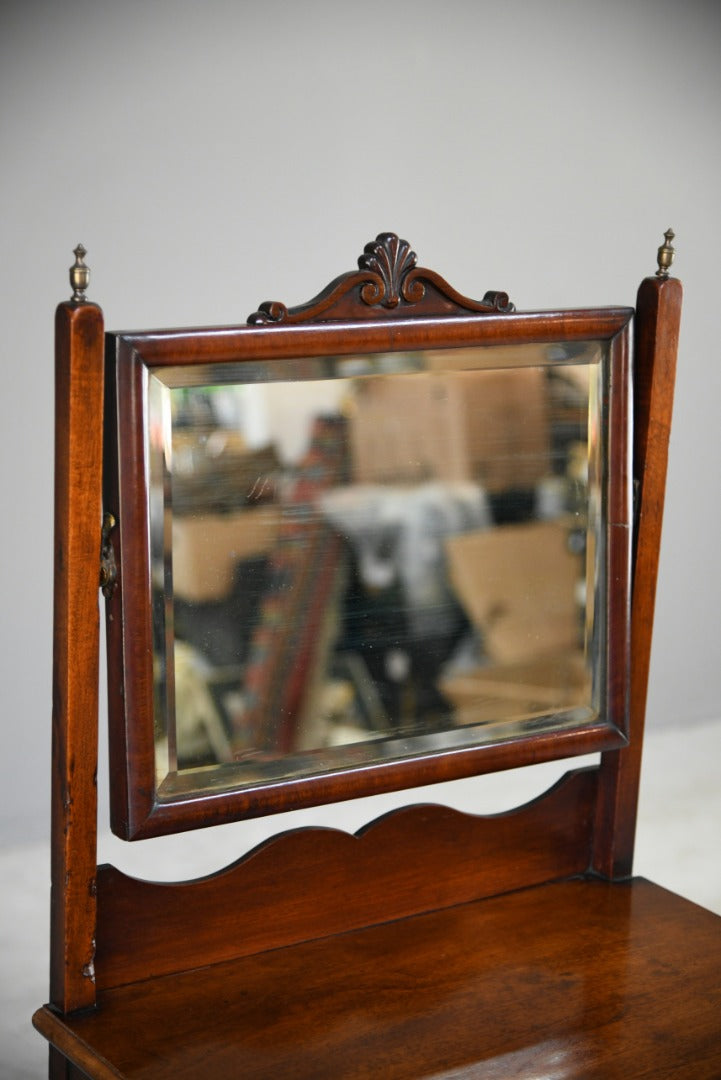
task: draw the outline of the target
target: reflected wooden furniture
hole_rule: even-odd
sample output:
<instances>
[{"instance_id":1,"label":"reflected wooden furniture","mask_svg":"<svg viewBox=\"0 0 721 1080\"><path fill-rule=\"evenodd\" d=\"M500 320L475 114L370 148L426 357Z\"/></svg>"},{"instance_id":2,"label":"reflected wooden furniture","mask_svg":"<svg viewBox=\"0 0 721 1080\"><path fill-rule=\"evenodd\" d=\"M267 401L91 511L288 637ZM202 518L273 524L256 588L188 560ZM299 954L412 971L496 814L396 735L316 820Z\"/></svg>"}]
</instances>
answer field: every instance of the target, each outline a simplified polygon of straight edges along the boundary
<instances>
[{"instance_id":1,"label":"reflected wooden furniture","mask_svg":"<svg viewBox=\"0 0 721 1080\"><path fill-rule=\"evenodd\" d=\"M630 680L630 741L603 751L598 767L573 771L534 803L495 817L471 817L437 806L409 806L375 822L354 837L332 830L303 830L280 835L240 862L206 879L177 885L133 881L111 866L96 866L96 806L98 629L97 567L100 544L103 386L102 315L79 291L57 311L56 526L51 1002L37 1011L33 1023L50 1041L52 1078L330 1077L628 1077L719 1078L721 1071L721 919L648 882L630 877L681 294L662 257L659 274L641 283L635 317L633 478L635 490ZM516 753L511 745L493 767L512 767ZM544 745L538 756L566 756L560 733L553 754ZM107 545L102 570L106 583L114 570Z\"/></svg>"}]
</instances>

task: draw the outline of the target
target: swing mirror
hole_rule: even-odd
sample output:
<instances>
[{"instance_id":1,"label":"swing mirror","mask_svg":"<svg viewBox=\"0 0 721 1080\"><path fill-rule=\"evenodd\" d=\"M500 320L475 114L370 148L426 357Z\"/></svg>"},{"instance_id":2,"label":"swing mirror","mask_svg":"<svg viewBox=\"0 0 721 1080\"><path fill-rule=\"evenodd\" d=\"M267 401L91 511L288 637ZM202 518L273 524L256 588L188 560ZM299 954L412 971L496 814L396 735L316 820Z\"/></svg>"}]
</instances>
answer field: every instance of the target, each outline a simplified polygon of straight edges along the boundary
<instances>
[{"instance_id":1,"label":"swing mirror","mask_svg":"<svg viewBox=\"0 0 721 1080\"><path fill-rule=\"evenodd\" d=\"M398 239L386 233L366 249L395 256L396 277L368 258L302 309L266 304L240 329L108 335L105 504L118 522L108 537L118 583L107 588L113 828L126 839L152 835L623 745L626 727L630 512L627 349L628 308L517 315L501 293L475 303L457 295L439 276L398 258Z\"/></svg>"}]
</instances>

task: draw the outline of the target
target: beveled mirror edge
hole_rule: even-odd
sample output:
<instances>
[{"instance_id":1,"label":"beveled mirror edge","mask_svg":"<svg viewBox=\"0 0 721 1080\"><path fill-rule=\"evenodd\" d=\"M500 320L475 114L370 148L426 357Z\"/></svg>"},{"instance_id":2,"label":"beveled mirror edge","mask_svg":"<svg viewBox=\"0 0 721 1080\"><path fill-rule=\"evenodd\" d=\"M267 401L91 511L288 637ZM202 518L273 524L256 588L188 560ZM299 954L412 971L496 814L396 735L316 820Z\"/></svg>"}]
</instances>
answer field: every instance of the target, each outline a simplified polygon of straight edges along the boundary
<instances>
[{"instance_id":1,"label":"beveled mirror edge","mask_svg":"<svg viewBox=\"0 0 721 1080\"><path fill-rule=\"evenodd\" d=\"M116 350L124 356L129 382L123 389L130 391L131 409L142 411L142 366L114 335L106 333L103 500L106 512L112 507L116 525L109 538L113 549L117 571L115 589L105 599L111 828L120 838L131 839L135 822L151 814L154 800L154 756L140 736L139 726L148 719L148 701L152 702L152 663L150 613L143 581L149 582L149 546L143 524L145 513L144 440L140 425L122 425L119 418L118 373L124 368ZM125 548L134 552L135 576L125 573L123 553ZM128 437L118 438L121 426L135 437L132 445Z\"/></svg>"},{"instance_id":2,"label":"beveled mirror edge","mask_svg":"<svg viewBox=\"0 0 721 1080\"><path fill-rule=\"evenodd\" d=\"M304 779L262 784L226 793L208 794L152 803L147 816L139 821L133 832L115 833L124 840L140 840L227 823L381 794L413 789L425 786L604 751L620 749L628 745L628 738L611 724L597 724L565 732L554 732L486 746L449 751L315 775Z\"/></svg>"},{"instance_id":3,"label":"beveled mirror edge","mask_svg":"<svg viewBox=\"0 0 721 1080\"><path fill-rule=\"evenodd\" d=\"M252 787L247 790L162 802L156 800L153 742L139 730L152 698L152 647L147 595L149 572L146 544L130 587L123 588L122 546L136 548L147 532L143 434L135 424L133 441L123 440L116 468L107 470L105 481L105 509L124 506L110 539L120 571L118 587L107 603L111 786L111 827L123 839L137 839L249 817L410 787L625 745L627 728L626 663L616 654L628 648L630 498L627 480L623 491L612 495L614 535L608 529L608 570L620 588L610 591L610 622L617 630L607 636L607 720L579 731L531 736L521 751L516 741L415 758ZM222 363L298 356L342 354L390 349L451 348L477 344L524 343L592 339L609 341L615 388L610 452L628 457L627 423L629 414L628 327L634 310L627 307L407 320L393 324L321 324L310 327L249 327L107 335L107 379L106 446L113 461L119 426L125 430L127 408L142 409L144 369L202 362ZM140 632L126 633L124 627L139 624Z\"/></svg>"}]
</instances>

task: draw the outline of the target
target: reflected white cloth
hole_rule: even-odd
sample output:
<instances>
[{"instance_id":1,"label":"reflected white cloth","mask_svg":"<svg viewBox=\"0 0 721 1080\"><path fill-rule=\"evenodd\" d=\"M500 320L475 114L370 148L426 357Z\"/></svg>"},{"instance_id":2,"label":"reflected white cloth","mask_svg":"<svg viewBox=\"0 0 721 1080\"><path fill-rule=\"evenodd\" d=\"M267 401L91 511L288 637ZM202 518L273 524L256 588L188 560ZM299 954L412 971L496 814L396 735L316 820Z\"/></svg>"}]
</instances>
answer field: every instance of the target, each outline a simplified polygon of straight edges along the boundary
<instances>
[{"instance_id":1,"label":"reflected white cloth","mask_svg":"<svg viewBox=\"0 0 721 1080\"><path fill-rule=\"evenodd\" d=\"M485 492L476 484L431 482L414 486L360 485L334 489L321 498L321 510L336 530L350 541L356 553L361 580L368 588L381 589L398 582L401 587L408 614L410 631L414 636L423 637L444 633L450 612L448 606L451 595L447 580L444 547L446 537L490 526L492 517Z\"/></svg>"}]
</instances>

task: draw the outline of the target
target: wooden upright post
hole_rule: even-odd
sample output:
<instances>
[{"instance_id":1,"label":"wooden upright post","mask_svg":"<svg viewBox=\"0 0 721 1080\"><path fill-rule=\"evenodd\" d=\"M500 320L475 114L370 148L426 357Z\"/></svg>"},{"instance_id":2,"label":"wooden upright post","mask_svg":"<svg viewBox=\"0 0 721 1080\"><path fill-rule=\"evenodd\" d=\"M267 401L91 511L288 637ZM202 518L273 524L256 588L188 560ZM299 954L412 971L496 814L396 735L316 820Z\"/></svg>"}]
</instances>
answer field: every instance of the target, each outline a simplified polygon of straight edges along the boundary
<instances>
[{"instance_id":1,"label":"wooden upright post","mask_svg":"<svg viewBox=\"0 0 721 1080\"><path fill-rule=\"evenodd\" d=\"M95 1005L94 960L97 815L96 773L97 769L99 645L99 567L100 563L103 387L103 316L99 307L86 301L84 293L89 274L83 262L84 250L79 245L71 272L74 296L56 310L55 529L53 696L51 911L51 954L50 997L53 1007L65 1013Z\"/></svg>"},{"instance_id":2,"label":"wooden upright post","mask_svg":"<svg viewBox=\"0 0 721 1080\"><path fill-rule=\"evenodd\" d=\"M682 298L682 282L667 276L673 255L672 230L667 230L665 244L658 250L659 269L656 276L644 279L638 291L634 333L634 403L633 476L636 502L631 619L630 747L621 751L610 751L602 754L596 836L593 867L599 874L612 879L629 877L632 871L636 818L657 578Z\"/></svg>"}]
</instances>

